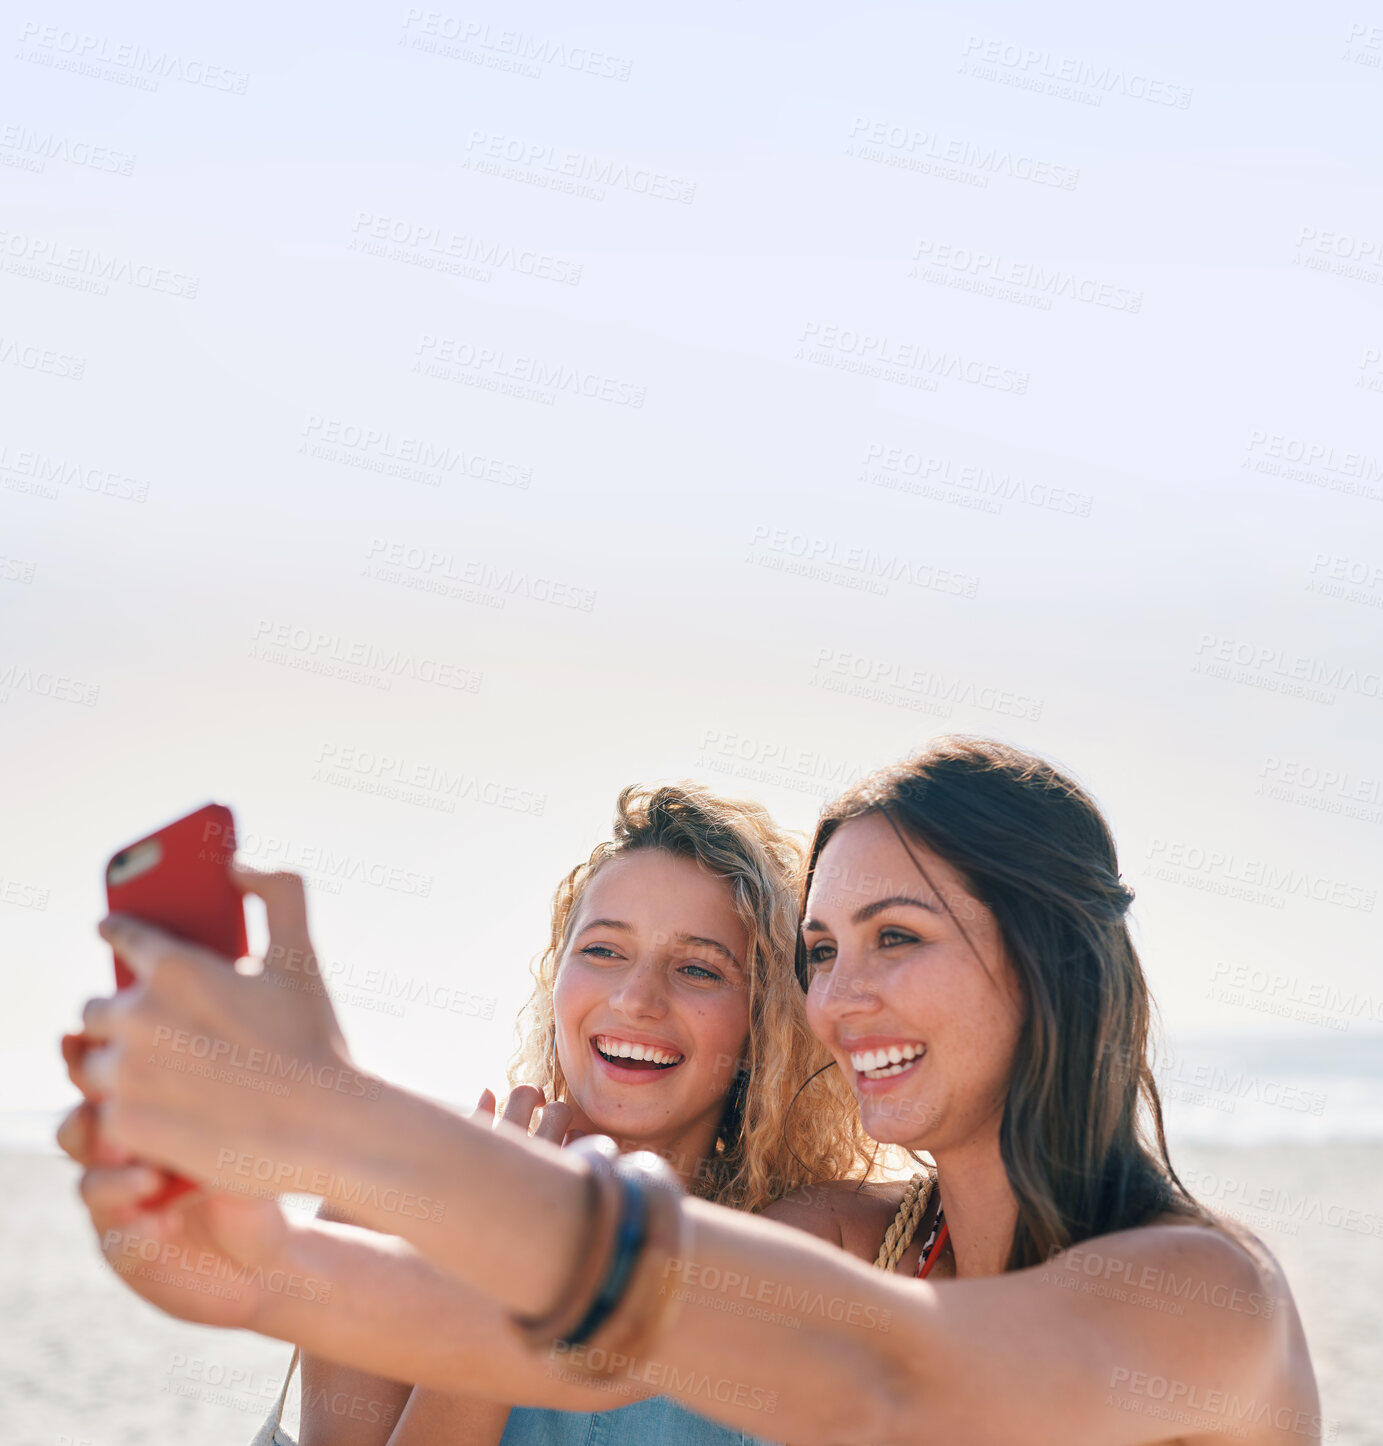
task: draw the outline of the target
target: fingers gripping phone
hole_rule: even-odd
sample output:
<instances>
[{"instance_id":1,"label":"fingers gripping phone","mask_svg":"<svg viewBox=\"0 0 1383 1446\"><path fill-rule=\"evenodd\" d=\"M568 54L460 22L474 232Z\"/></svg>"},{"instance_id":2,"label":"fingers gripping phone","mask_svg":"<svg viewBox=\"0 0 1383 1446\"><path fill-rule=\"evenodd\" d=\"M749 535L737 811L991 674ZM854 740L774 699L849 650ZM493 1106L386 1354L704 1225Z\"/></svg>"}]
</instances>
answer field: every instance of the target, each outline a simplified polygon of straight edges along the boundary
<instances>
[{"instance_id":1,"label":"fingers gripping phone","mask_svg":"<svg viewBox=\"0 0 1383 1446\"><path fill-rule=\"evenodd\" d=\"M108 910L140 919L213 951L232 961L246 954L248 947L243 899L230 878L230 865L236 848L233 814L225 805L210 803L115 852L105 868ZM176 1178L143 1204L148 1208L162 1205L193 1188L191 1182ZM114 960L117 989L127 988L135 982L132 972L116 953Z\"/></svg>"}]
</instances>

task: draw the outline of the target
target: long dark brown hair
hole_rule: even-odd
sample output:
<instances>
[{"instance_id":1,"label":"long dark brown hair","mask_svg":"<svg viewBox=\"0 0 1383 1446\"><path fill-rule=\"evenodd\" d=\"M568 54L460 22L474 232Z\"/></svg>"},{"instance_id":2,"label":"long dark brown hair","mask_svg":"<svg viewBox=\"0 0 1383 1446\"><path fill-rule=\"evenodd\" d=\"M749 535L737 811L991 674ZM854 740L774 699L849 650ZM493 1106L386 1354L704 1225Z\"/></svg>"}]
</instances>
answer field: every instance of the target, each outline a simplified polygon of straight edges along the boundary
<instances>
[{"instance_id":1,"label":"long dark brown hair","mask_svg":"<svg viewBox=\"0 0 1383 1446\"><path fill-rule=\"evenodd\" d=\"M1176 1176L1169 1159L1158 1092L1148 1055L1153 1006L1125 916L1134 894L1120 879L1114 840L1098 806L1076 782L1037 756L994 740L951 735L935 740L923 752L861 780L822 812L811 844L802 895L804 907L822 850L840 825L875 812L887 818L925 879L926 872L909 843L919 841L959 871L967 890L993 913L1027 1003L1000 1127L1001 1156L1019 1208L1007 1269L1023 1268L1090 1237L1142 1224L1166 1212L1212 1220ZM927 878L967 939L962 912ZM805 946L798 940L798 977L805 988L808 978Z\"/></svg>"}]
</instances>

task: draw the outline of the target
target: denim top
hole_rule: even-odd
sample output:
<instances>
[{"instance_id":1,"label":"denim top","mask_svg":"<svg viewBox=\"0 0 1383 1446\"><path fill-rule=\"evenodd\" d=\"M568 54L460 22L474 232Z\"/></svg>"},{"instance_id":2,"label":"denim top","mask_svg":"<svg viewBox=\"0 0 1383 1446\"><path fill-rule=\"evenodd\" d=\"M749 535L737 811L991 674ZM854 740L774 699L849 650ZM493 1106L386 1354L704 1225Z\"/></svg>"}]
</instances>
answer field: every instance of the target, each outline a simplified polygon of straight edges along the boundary
<instances>
[{"instance_id":1,"label":"denim top","mask_svg":"<svg viewBox=\"0 0 1383 1446\"><path fill-rule=\"evenodd\" d=\"M692 1413L670 1397L656 1396L606 1411L589 1413L518 1407L511 1410L500 1446L651 1446L651 1442L663 1446L778 1446L771 1442Z\"/></svg>"}]
</instances>

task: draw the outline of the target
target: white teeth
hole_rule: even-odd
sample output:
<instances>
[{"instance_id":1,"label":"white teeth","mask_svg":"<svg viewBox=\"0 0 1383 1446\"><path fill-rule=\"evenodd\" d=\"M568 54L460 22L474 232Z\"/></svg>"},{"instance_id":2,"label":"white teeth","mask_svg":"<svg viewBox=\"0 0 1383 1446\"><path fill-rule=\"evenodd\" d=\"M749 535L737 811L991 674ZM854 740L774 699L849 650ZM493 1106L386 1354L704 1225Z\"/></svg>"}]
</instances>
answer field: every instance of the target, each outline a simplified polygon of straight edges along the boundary
<instances>
[{"instance_id":1,"label":"white teeth","mask_svg":"<svg viewBox=\"0 0 1383 1446\"><path fill-rule=\"evenodd\" d=\"M850 1058L853 1068L867 1078L884 1078L901 1073L923 1054L925 1047L920 1044L905 1044L851 1052Z\"/></svg>"},{"instance_id":2,"label":"white teeth","mask_svg":"<svg viewBox=\"0 0 1383 1446\"><path fill-rule=\"evenodd\" d=\"M667 1051L655 1046L637 1044L604 1035L595 1037L596 1046L602 1055L614 1059L623 1058L665 1065L680 1063L685 1057L679 1053Z\"/></svg>"}]
</instances>

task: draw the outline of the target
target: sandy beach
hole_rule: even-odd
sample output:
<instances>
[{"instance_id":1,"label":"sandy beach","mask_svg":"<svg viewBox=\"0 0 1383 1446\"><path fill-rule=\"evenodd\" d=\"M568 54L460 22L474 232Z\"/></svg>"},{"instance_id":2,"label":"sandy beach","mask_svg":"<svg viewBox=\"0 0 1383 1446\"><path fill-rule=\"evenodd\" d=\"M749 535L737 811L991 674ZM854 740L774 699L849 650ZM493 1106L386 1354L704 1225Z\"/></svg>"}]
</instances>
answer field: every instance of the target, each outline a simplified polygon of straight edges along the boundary
<instances>
[{"instance_id":1,"label":"sandy beach","mask_svg":"<svg viewBox=\"0 0 1383 1446\"><path fill-rule=\"evenodd\" d=\"M128 1293L104 1266L74 1191L76 1168L60 1156L0 1152L0 1207L5 1245L0 1273L0 1385L3 1389L6 1441L15 1446L143 1446L150 1441L182 1440L207 1446L248 1441L276 1396L291 1348L244 1333L215 1331L170 1320ZM1303 1317L1321 1389L1327 1440L1342 1446L1376 1446L1383 1417L1383 1380L1379 1367L1379 1322L1383 1307L1383 1143L1182 1148L1175 1162L1207 1202L1240 1216L1277 1255L1288 1272Z\"/></svg>"}]
</instances>

